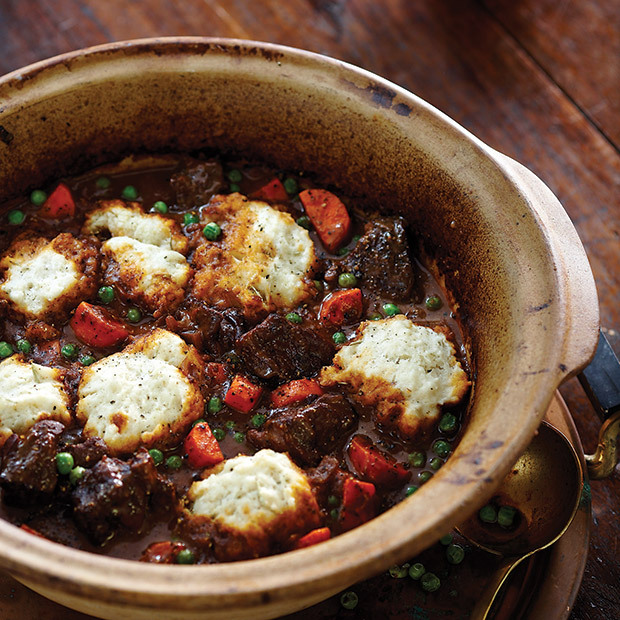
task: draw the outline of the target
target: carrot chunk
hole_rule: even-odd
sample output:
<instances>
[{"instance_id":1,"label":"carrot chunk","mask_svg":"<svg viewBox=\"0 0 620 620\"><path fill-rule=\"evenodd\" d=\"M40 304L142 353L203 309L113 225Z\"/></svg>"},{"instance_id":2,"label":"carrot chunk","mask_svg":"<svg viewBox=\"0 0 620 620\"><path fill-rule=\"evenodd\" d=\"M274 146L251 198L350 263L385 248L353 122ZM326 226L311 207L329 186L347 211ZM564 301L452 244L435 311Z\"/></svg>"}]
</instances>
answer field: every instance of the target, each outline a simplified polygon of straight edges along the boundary
<instances>
[{"instance_id":1,"label":"carrot chunk","mask_svg":"<svg viewBox=\"0 0 620 620\"><path fill-rule=\"evenodd\" d=\"M106 311L99 307L90 304L86 302L81 302L70 321L70 325L76 335L81 341L90 346L97 347L108 347L113 346L121 342L127 338L129 334L124 325L107 316Z\"/></svg>"},{"instance_id":2,"label":"carrot chunk","mask_svg":"<svg viewBox=\"0 0 620 620\"><path fill-rule=\"evenodd\" d=\"M41 533L36 530L25 524L21 524L23 525L20 525L20 529L33 535L43 538L46 538Z\"/></svg>"},{"instance_id":3,"label":"carrot chunk","mask_svg":"<svg viewBox=\"0 0 620 620\"><path fill-rule=\"evenodd\" d=\"M252 198L256 198L272 202L282 202L288 200L288 195L281 181L277 178L273 178L272 180L260 188L252 194Z\"/></svg>"},{"instance_id":4,"label":"carrot chunk","mask_svg":"<svg viewBox=\"0 0 620 620\"><path fill-rule=\"evenodd\" d=\"M303 400L312 395L322 395L323 391L317 381L312 379L301 379L294 380L277 388L271 395L271 404L276 407L283 407Z\"/></svg>"},{"instance_id":5,"label":"carrot chunk","mask_svg":"<svg viewBox=\"0 0 620 620\"><path fill-rule=\"evenodd\" d=\"M322 303L319 315L319 320L339 326L348 323L354 322L360 319L363 310L362 297L362 291L358 288L336 290L330 294Z\"/></svg>"},{"instance_id":6,"label":"carrot chunk","mask_svg":"<svg viewBox=\"0 0 620 620\"><path fill-rule=\"evenodd\" d=\"M179 542L165 541L151 543L144 552L140 559L141 562L145 562L165 564L176 564L176 558L180 552L187 548L184 544Z\"/></svg>"},{"instance_id":7,"label":"carrot chunk","mask_svg":"<svg viewBox=\"0 0 620 620\"><path fill-rule=\"evenodd\" d=\"M363 435L355 435L349 445L347 452L353 466L360 477L377 485L387 487L396 487L407 481L411 477L411 472L398 462L389 454L384 452L375 446L369 438Z\"/></svg>"},{"instance_id":8,"label":"carrot chunk","mask_svg":"<svg viewBox=\"0 0 620 620\"><path fill-rule=\"evenodd\" d=\"M331 530L327 527L321 527L323 528L318 528L311 531L307 534L298 539L294 546L294 549L299 549L307 547L322 542L331 538Z\"/></svg>"},{"instance_id":9,"label":"carrot chunk","mask_svg":"<svg viewBox=\"0 0 620 620\"><path fill-rule=\"evenodd\" d=\"M200 422L193 427L187 436L184 443L184 449L188 457L188 462L191 467L198 469L212 466L224 460L224 457L218 442L213 435L209 425L205 422Z\"/></svg>"},{"instance_id":10,"label":"carrot chunk","mask_svg":"<svg viewBox=\"0 0 620 620\"><path fill-rule=\"evenodd\" d=\"M70 190L65 184L60 183L44 202L39 212L42 217L53 219L63 219L73 217L75 212L75 203Z\"/></svg>"},{"instance_id":11,"label":"carrot chunk","mask_svg":"<svg viewBox=\"0 0 620 620\"><path fill-rule=\"evenodd\" d=\"M344 532L364 523L374 517L376 510L375 487L372 483L364 482L354 478L348 478L344 481L343 490L343 500L340 518L340 523Z\"/></svg>"},{"instance_id":12,"label":"carrot chunk","mask_svg":"<svg viewBox=\"0 0 620 620\"><path fill-rule=\"evenodd\" d=\"M332 253L339 249L349 235L351 225L351 221L346 208L339 198L327 190L319 189L309 189L300 192L299 196L304 208L325 248Z\"/></svg>"},{"instance_id":13,"label":"carrot chunk","mask_svg":"<svg viewBox=\"0 0 620 620\"><path fill-rule=\"evenodd\" d=\"M254 384L248 379L242 375L236 375L233 380L225 396L224 401L227 405L240 412L247 413L255 407L262 393L263 388Z\"/></svg>"}]
</instances>

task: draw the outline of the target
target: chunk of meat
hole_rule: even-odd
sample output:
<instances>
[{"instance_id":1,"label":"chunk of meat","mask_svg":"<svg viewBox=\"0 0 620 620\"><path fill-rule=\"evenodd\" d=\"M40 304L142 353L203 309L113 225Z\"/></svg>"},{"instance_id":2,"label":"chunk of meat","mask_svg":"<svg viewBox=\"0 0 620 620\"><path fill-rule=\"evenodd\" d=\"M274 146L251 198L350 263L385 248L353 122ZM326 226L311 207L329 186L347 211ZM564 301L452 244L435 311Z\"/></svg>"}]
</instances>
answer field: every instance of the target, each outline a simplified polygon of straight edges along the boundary
<instances>
[{"instance_id":1,"label":"chunk of meat","mask_svg":"<svg viewBox=\"0 0 620 620\"><path fill-rule=\"evenodd\" d=\"M218 193L223 186L223 174L221 165L216 159L202 162L198 162L182 171L173 175L169 181L176 194L176 204L183 209L192 209L206 204L213 194Z\"/></svg>"},{"instance_id":2,"label":"chunk of meat","mask_svg":"<svg viewBox=\"0 0 620 620\"><path fill-rule=\"evenodd\" d=\"M302 466L316 465L322 456L334 449L352 427L356 419L356 414L346 399L338 394L325 394L309 404L291 406L274 412L267 420L260 430L252 429L247 432L247 439L255 446L261 448L271 448L277 451L288 452L292 459Z\"/></svg>"},{"instance_id":3,"label":"chunk of meat","mask_svg":"<svg viewBox=\"0 0 620 620\"><path fill-rule=\"evenodd\" d=\"M330 362L334 353L334 346L315 329L292 324L280 315L271 314L261 323L237 340L236 351L250 372L263 379L288 380L315 375L321 367Z\"/></svg>"},{"instance_id":4,"label":"chunk of meat","mask_svg":"<svg viewBox=\"0 0 620 620\"><path fill-rule=\"evenodd\" d=\"M342 489L345 479L351 475L340 468L339 462L337 458L333 456L324 456L316 467L305 470L306 476L313 490L313 492L320 506L324 508L328 507L328 498L331 494L336 497L342 497Z\"/></svg>"},{"instance_id":5,"label":"chunk of meat","mask_svg":"<svg viewBox=\"0 0 620 620\"><path fill-rule=\"evenodd\" d=\"M58 479L55 457L61 435L65 427L62 423L51 420L43 420L33 425L26 435L22 438L15 434L8 439L3 448L2 463L0 474L0 485L4 490L5 501L12 504L25 505L33 504L50 498L56 487Z\"/></svg>"},{"instance_id":6,"label":"chunk of meat","mask_svg":"<svg viewBox=\"0 0 620 620\"><path fill-rule=\"evenodd\" d=\"M146 449L140 449L136 456L128 462L112 457L105 456L89 471L73 490L72 497L74 519L78 527L96 544L102 544L116 533L118 528L123 527L130 531L141 532L147 523L147 515L152 509L170 507L174 501L175 493L172 484L158 474L152 459Z\"/></svg>"},{"instance_id":7,"label":"chunk of meat","mask_svg":"<svg viewBox=\"0 0 620 620\"><path fill-rule=\"evenodd\" d=\"M409 300L415 292L416 276L409 254L409 249L403 219L399 217L380 217L366 224L364 234L353 249L338 265L341 271L353 273L363 285L376 294L394 301Z\"/></svg>"},{"instance_id":8,"label":"chunk of meat","mask_svg":"<svg viewBox=\"0 0 620 620\"><path fill-rule=\"evenodd\" d=\"M109 454L108 448L102 439L98 437L91 437L80 443L66 446L66 451L72 454L76 466L91 468L105 456Z\"/></svg>"}]
</instances>

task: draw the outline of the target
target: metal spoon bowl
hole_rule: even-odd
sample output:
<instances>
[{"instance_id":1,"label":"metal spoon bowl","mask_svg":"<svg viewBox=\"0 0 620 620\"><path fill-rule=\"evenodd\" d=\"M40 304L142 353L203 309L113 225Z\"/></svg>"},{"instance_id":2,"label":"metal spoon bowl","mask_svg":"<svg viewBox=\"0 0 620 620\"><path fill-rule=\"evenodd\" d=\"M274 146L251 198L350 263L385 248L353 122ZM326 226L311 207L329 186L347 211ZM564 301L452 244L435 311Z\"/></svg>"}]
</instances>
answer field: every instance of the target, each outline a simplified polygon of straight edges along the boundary
<instances>
[{"instance_id":1,"label":"metal spoon bowl","mask_svg":"<svg viewBox=\"0 0 620 620\"><path fill-rule=\"evenodd\" d=\"M491 500L492 504L515 507L518 512L513 527L504 529L500 525L484 523L477 514L458 527L459 531L474 544L492 553L504 556L505 561L489 583L473 612L472 618L486 618L502 586L513 569L526 558L552 544L561 537L571 523L579 506L584 478L580 460L570 441L558 430L544 421L534 438L505 479Z\"/></svg>"}]
</instances>

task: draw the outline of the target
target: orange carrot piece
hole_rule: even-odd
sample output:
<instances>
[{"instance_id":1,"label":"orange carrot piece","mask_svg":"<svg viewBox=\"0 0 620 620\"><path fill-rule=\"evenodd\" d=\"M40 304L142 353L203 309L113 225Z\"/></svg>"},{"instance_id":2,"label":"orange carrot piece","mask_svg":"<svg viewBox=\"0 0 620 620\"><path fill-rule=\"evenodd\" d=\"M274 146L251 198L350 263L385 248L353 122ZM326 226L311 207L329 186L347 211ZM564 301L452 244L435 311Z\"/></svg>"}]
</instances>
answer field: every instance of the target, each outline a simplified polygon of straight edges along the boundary
<instances>
[{"instance_id":1,"label":"orange carrot piece","mask_svg":"<svg viewBox=\"0 0 620 620\"><path fill-rule=\"evenodd\" d=\"M188 462L191 467L198 469L212 466L224 460L224 457L218 442L213 435L209 425L205 422L200 422L193 427L187 436L184 443L184 449L188 457Z\"/></svg>"},{"instance_id":2,"label":"orange carrot piece","mask_svg":"<svg viewBox=\"0 0 620 620\"><path fill-rule=\"evenodd\" d=\"M167 564L176 564L176 558L181 551L187 548L182 542L162 541L153 543L147 547L140 558L140 562L145 562Z\"/></svg>"},{"instance_id":3,"label":"orange carrot piece","mask_svg":"<svg viewBox=\"0 0 620 620\"><path fill-rule=\"evenodd\" d=\"M331 538L331 530L327 527L321 527L323 528L318 528L311 531L307 534L298 539L294 546L294 549L299 549L307 547L322 542Z\"/></svg>"},{"instance_id":4,"label":"orange carrot piece","mask_svg":"<svg viewBox=\"0 0 620 620\"><path fill-rule=\"evenodd\" d=\"M253 193L251 197L272 202L282 202L288 200L288 195L281 181L276 177Z\"/></svg>"},{"instance_id":5,"label":"orange carrot piece","mask_svg":"<svg viewBox=\"0 0 620 620\"><path fill-rule=\"evenodd\" d=\"M41 538L46 538L46 537L36 530L25 524L21 524L23 525L20 525L20 529L33 535L37 536Z\"/></svg>"},{"instance_id":6,"label":"orange carrot piece","mask_svg":"<svg viewBox=\"0 0 620 620\"><path fill-rule=\"evenodd\" d=\"M363 311L362 296L362 291L358 288L344 289L337 290L330 294L322 303L319 315L319 320L339 326L348 323L354 322L360 319Z\"/></svg>"},{"instance_id":7,"label":"orange carrot piece","mask_svg":"<svg viewBox=\"0 0 620 620\"><path fill-rule=\"evenodd\" d=\"M263 388L253 383L248 379L242 375L236 375L233 380L225 396L224 401L227 405L242 413L247 413L255 407L262 393Z\"/></svg>"},{"instance_id":8,"label":"orange carrot piece","mask_svg":"<svg viewBox=\"0 0 620 620\"><path fill-rule=\"evenodd\" d=\"M128 337L129 333L123 324L107 316L107 312L98 306L94 306L86 302L81 302L74 314L69 323L75 334L81 341L90 346L97 347L108 347L113 346L123 341Z\"/></svg>"},{"instance_id":9,"label":"orange carrot piece","mask_svg":"<svg viewBox=\"0 0 620 620\"><path fill-rule=\"evenodd\" d=\"M363 435L355 435L349 445L347 452L353 466L360 477L379 486L390 487L396 487L403 484L411 477L411 472L398 462L389 454L384 452L375 446L369 438Z\"/></svg>"},{"instance_id":10,"label":"orange carrot piece","mask_svg":"<svg viewBox=\"0 0 620 620\"><path fill-rule=\"evenodd\" d=\"M63 219L73 217L75 212L75 203L70 190L65 184L60 183L44 202L39 212L40 217L55 219Z\"/></svg>"},{"instance_id":11,"label":"orange carrot piece","mask_svg":"<svg viewBox=\"0 0 620 620\"><path fill-rule=\"evenodd\" d=\"M340 523L344 532L364 523L374 517L376 512L375 487L372 483L364 482L354 478L348 478L344 481L343 490L343 500L340 518Z\"/></svg>"},{"instance_id":12,"label":"orange carrot piece","mask_svg":"<svg viewBox=\"0 0 620 620\"><path fill-rule=\"evenodd\" d=\"M351 221L346 208L339 198L327 190L319 189L309 189L300 192L299 196L304 208L325 248L332 253L339 249L349 235L351 227Z\"/></svg>"},{"instance_id":13,"label":"orange carrot piece","mask_svg":"<svg viewBox=\"0 0 620 620\"><path fill-rule=\"evenodd\" d=\"M301 379L294 380L277 388L271 395L271 404L276 407L283 407L303 400L312 395L322 396L323 391L317 381L312 379Z\"/></svg>"}]
</instances>

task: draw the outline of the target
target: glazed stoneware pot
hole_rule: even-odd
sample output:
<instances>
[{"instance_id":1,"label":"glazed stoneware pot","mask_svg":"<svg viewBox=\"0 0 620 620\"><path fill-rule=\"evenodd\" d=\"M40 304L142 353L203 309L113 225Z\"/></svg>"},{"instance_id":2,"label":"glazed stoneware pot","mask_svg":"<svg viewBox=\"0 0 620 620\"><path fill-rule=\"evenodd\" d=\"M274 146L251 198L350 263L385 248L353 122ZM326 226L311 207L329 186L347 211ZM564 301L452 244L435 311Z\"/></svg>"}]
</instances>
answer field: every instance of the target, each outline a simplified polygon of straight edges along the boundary
<instances>
[{"instance_id":1,"label":"glazed stoneware pot","mask_svg":"<svg viewBox=\"0 0 620 620\"><path fill-rule=\"evenodd\" d=\"M13 197L61 176L136 152L187 151L208 148L243 154L285 169L307 171L376 207L403 214L458 307L475 376L466 432L448 464L414 495L362 527L313 547L268 558L222 565L190 566L153 565L104 557L63 547L0 521L0 565L24 583L53 600L104 619L165 619L270 618L310 605L358 581L414 556L485 503L534 434L557 385L587 364L596 346L598 322L596 291L587 258L569 218L548 188L527 169L488 147L421 99L378 77L336 60L275 45L231 40L180 38L118 43L62 55L0 78L0 199Z\"/></svg>"}]
</instances>

